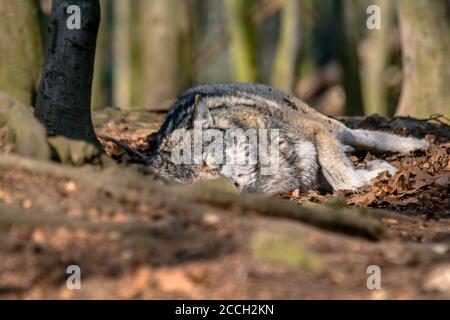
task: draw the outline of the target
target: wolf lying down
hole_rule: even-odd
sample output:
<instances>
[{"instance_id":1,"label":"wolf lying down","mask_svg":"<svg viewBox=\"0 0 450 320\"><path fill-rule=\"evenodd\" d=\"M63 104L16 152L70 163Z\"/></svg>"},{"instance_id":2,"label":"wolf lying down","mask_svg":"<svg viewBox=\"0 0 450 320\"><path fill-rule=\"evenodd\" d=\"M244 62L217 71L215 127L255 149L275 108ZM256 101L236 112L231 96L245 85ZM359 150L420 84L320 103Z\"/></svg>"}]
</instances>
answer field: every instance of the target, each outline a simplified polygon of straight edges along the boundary
<instances>
[{"instance_id":1,"label":"wolf lying down","mask_svg":"<svg viewBox=\"0 0 450 320\"><path fill-rule=\"evenodd\" d=\"M365 170L356 169L345 155L348 150L358 149L407 153L415 150L428 148L428 142L410 137L403 137L383 132L358 129L350 129L340 122L320 114L295 97L270 87L258 84L213 84L195 87L182 94L174 104L157 135L156 147L149 155L148 165L162 176L172 181L183 183L189 183L204 179L210 179L223 175L229 178L240 191L271 193L290 191L297 189L304 191L318 188L327 190L354 189L369 184L371 179L386 170L392 175L398 170L385 161L375 160L368 163ZM267 153L276 163L275 170L268 170L261 162L261 151L255 161L248 161L249 156L256 148L255 143L248 143L247 139L234 139L237 132L250 132L259 138L258 145L265 140L271 145ZM267 137L257 134L263 130ZM245 161L235 161L244 158Z\"/></svg>"}]
</instances>

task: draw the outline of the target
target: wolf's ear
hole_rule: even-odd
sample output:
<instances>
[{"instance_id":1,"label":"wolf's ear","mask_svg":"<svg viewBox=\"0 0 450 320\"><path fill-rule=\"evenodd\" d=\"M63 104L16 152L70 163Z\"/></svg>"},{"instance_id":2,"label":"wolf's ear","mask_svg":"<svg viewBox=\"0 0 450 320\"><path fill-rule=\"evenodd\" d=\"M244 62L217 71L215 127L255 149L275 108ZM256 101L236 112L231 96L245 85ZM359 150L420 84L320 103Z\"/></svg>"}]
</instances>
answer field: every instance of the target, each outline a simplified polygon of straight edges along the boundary
<instances>
[{"instance_id":1,"label":"wolf's ear","mask_svg":"<svg viewBox=\"0 0 450 320\"><path fill-rule=\"evenodd\" d=\"M214 122L209 109L203 99L200 95L196 95L194 105L194 110L192 120L192 126L194 126L194 122L200 122L203 128L207 128L213 126Z\"/></svg>"}]
</instances>

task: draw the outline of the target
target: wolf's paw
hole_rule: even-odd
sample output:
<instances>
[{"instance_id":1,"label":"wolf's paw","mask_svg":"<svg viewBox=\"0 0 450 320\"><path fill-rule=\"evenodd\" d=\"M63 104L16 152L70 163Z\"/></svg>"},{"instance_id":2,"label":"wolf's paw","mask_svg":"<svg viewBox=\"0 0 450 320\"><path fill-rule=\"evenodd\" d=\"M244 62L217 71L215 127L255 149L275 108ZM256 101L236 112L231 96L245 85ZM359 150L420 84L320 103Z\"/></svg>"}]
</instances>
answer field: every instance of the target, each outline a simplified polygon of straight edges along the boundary
<instances>
[{"instance_id":1,"label":"wolf's paw","mask_svg":"<svg viewBox=\"0 0 450 320\"><path fill-rule=\"evenodd\" d=\"M350 190L354 191L361 187L362 187L368 184L365 175L360 172L361 171L366 171L364 170L357 170L352 172L352 174L347 177L347 179L339 181L335 181L332 185L334 190Z\"/></svg>"},{"instance_id":2,"label":"wolf's paw","mask_svg":"<svg viewBox=\"0 0 450 320\"><path fill-rule=\"evenodd\" d=\"M430 147L430 143L427 141L423 139L417 139L415 145L415 150L426 150Z\"/></svg>"},{"instance_id":3,"label":"wolf's paw","mask_svg":"<svg viewBox=\"0 0 450 320\"><path fill-rule=\"evenodd\" d=\"M426 150L430 147L430 143L427 141L423 139L418 139L409 137L407 138L403 138L406 140L401 144L400 148L402 152L403 153L407 154L417 150Z\"/></svg>"},{"instance_id":4,"label":"wolf's paw","mask_svg":"<svg viewBox=\"0 0 450 320\"><path fill-rule=\"evenodd\" d=\"M384 171L389 171L387 172L391 175L397 174L396 173L400 170L398 169L387 162L383 160L372 160L367 162L366 166L367 170L365 170L365 174L368 181L375 177L379 174Z\"/></svg>"}]
</instances>

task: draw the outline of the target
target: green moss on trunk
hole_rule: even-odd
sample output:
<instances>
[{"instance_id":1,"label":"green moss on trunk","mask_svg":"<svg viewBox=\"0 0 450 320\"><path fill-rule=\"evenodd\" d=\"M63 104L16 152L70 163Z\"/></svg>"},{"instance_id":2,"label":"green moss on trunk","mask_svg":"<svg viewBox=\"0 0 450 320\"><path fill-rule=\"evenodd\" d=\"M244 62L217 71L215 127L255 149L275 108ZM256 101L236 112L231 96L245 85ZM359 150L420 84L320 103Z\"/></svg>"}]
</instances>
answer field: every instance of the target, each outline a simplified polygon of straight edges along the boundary
<instances>
[{"instance_id":1,"label":"green moss on trunk","mask_svg":"<svg viewBox=\"0 0 450 320\"><path fill-rule=\"evenodd\" d=\"M402 40L404 77L401 100L397 111L397 115L409 115L417 117L428 118L431 114L439 113L450 117L450 25L447 10L447 0L413 0L399 0L399 13L401 25L401 36Z\"/></svg>"},{"instance_id":2,"label":"green moss on trunk","mask_svg":"<svg viewBox=\"0 0 450 320\"><path fill-rule=\"evenodd\" d=\"M41 35L38 18L38 10L37 1L29 0L0 0L0 30L1 34L0 49L0 91L3 91L28 105L33 104L33 98L37 90L43 58L43 52Z\"/></svg>"},{"instance_id":3,"label":"green moss on trunk","mask_svg":"<svg viewBox=\"0 0 450 320\"><path fill-rule=\"evenodd\" d=\"M228 23L230 42L231 57L233 62L234 76L235 81L240 82L257 82L259 79L259 73L257 65L253 30L250 22L249 11L248 9L251 1L247 0L225 0L225 6Z\"/></svg>"},{"instance_id":4,"label":"green moss on trunk","mask_svg":"<svg viewBox=\"0 0 450 320\"><path fill-rule=\"evenodd\" d=\"M300 0L284 0L282 16L281 30L279 40L272 78L272 83L274 86L287 92L292 92L294 88L296 78L301 40L301 21Z\"/></svg>"}]
</instances>

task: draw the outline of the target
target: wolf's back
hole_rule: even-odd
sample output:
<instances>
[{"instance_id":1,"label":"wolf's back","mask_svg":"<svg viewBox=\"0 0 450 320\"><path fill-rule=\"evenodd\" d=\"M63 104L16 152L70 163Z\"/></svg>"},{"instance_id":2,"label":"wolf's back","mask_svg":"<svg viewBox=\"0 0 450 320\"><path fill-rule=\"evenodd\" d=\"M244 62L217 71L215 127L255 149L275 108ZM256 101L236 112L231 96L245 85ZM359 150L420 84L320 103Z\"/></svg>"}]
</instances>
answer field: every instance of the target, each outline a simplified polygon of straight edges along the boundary
<instances>
[{"instance_id":1,"label":"wolf's back","mask_svg":"<svg viewBox=\"0 0 450 320\"><path fill-rule=\"evenodd\" d=\"M277 105L281 108L286 99L295 99L295 97L277 89L265 85L252 83L241 83L237 84L211 84L201 85L190 89L179 96L177 100L172 106L165 121L158 132L158 145L163 138L175 130L184 126L190 121L194 108L195 97L198 95L209 98L245 98L251 96L260 98L269 102L273 105Z\"/></svg>"},{"instance_id":2,"label":"wolf's back","mask_svg":"<svg viewBox=\"0 0 450 320\"><path fill-rule=\"evenodd\" d=\"M233 102L239 103L244 105L250 102L254 107L258 106L269 105L274 108L279 109L287 108L288 102L292 103L305 119L318 123L331 132L341 143L349 145L362 149L378 151L389 151L405 153L418 149L425 149L430 145L426 141L408 137L402 137L393 134L378 131L360 130L353 130L347 127L341 122L323 115L311 108L294 96L274 88L265 85L252 83L241 83L237 84L211 84L201 85L190 89L178 97L177 101L172 106L165 121L158 132L157 143L160 144L163 138L167 136L175 130L183 127L187 125L191 119L194 109L195 96L199 95L212 103L209 107L213 108L223 106L221 103L225 103L229 106Z\"/></svg>"}]
</instances>

